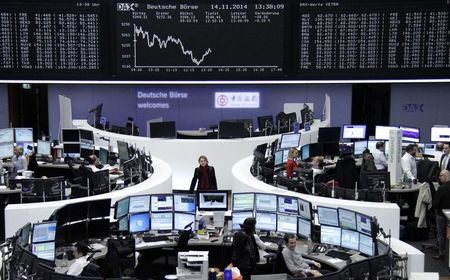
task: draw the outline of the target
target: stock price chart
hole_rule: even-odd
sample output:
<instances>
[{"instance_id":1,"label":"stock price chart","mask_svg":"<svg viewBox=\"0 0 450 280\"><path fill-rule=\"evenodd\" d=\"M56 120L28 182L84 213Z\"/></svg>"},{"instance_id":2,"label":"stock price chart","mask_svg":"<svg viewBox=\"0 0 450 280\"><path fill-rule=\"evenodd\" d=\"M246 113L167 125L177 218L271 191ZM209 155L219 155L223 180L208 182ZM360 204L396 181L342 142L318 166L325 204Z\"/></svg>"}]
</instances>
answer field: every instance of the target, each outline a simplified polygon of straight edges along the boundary
<instances>
[{"instance_id":1,"label":"stock price chart","mask_svg":"<svg viewBox=\"0 0 450 280\"><path fill-rule=\"evenodd\" d=\"M285 70L285 56L286 4L282 2L272 3L248 3L216 2L202 3L189 2L189 4L175 3L119 3L116 7L117 47L119 60L117 72L119 77L152 77L176 79L196 78L201 77L218 78L243 77L275 77L283 75Z\"/></svg>"}]
</instances>

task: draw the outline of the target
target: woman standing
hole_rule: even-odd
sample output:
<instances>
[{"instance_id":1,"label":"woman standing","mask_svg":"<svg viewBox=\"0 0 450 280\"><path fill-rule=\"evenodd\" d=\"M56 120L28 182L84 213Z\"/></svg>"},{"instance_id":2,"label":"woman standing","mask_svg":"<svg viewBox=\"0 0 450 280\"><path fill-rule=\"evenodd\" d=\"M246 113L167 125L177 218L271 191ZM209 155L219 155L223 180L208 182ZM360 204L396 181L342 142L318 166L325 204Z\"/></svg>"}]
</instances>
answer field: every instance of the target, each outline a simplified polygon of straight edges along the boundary
<instances>
[{"instance_id":1,"label":"woman standing","mask_svg":"<svg viewBox=\"0 0 450 280\"><path fill-rule=\"evenodd\" d=\"M195 168L193 177L191 183L190 188L190 192L193 193L196 185L197 185L197 190L217 190L217 184L214 167L208 165L208 160L206 156L202 155L198 158L199 167Z\"/></svg>"}]
</instances>

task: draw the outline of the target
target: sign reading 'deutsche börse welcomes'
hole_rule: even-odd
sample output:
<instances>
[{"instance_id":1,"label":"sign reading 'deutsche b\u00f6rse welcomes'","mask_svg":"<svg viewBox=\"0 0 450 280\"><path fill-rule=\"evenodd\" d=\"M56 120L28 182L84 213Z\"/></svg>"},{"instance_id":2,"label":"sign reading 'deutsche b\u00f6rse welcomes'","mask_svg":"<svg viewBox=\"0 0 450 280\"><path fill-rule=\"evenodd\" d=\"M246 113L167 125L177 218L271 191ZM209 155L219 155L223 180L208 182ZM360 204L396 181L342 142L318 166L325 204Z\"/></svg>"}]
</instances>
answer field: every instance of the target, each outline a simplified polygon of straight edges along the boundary
<instances>
[{"instance_id":1,"label":"sign reading 'deutsche b\u00f6rse welcomes'","mask_svg":"<svg viewBox=\"0 0 450 280\"><path fill-rule=\"evenodd\" d=\"M215 92L215 108L259 108L260 104L260 97L259 92Z\"/></svg>"},{"instance_id":2,"label":"sign reading 'deutsche b\u00f6rse welcomes'","mask_svg":"<svg viewBox=\"0 0 450 280\"><path fill-rule=\"evenodd\" d=\"M137 90L137 109L170 109L170 105L171 105L170 101L176 99L188 99L189 94L185 92L171 91L145 91Z\"/></svg>"}]
</instances>

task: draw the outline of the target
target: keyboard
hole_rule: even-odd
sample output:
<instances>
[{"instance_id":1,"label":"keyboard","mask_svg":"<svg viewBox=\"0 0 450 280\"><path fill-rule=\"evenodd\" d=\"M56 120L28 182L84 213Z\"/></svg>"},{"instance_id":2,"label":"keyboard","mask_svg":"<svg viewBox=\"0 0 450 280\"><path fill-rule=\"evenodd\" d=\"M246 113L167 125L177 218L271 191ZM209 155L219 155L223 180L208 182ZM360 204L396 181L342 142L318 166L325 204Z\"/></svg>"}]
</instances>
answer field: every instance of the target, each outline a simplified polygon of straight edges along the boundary
<instances>
[{"instance_id":1,"label":"keyboard","mask_svg":"<svg viewBox=\"0 0 450 280\"><path fill-rule=\"evenodd\" d=\"M150 242L151 242L168 241L169 241L169 240L168 236L162 235L160 236L145 236L143 237L143 241L147 243Z\"/></svg>"},{"instance_id":2,"label":"keyboard","mask_svg":"<svg viewBox=\"0 0 450 280\"><path fill-rule=\"evenodd\" d=\"M261 241L266 242L278 244L282 239L282 238L270 236L260 236Z\"/></svg>"},{"instance_id":3,"label":"keyboard","mask_svg":"<svg viewBox=\"0 0 450 280\"><path fill-rule=\"evenodd\" d=\"M343 260L348 260L352 254L347 253L342 251L334 250L329 250L325 255L330 257L337 258Z\"/></svg>"}]
</instances>

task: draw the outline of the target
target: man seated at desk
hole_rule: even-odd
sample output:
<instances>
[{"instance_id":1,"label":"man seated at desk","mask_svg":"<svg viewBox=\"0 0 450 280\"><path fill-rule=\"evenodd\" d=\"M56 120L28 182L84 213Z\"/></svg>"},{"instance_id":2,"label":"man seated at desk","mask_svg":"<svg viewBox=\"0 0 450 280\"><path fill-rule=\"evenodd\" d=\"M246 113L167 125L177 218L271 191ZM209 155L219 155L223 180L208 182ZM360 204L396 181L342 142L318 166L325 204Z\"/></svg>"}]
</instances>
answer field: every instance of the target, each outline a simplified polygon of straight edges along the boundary
<instances>
[{"instance_id":1,"label":"man seated at desk","mask_svg":"<svg viewBox=\"0 0 450 280\"><path fill-rule=\"evenodd\" d=\"M311 167L313 171L313 178L317 177L315 176L324 173L324 168L323 170L324 165L324 161L323 157L319 156L315 156L312 160L311 164L313 165Z\"/></svg>"},{"instance_id":2,"label":"man seated at desk","mask_svg":"<svg viewBox=\"0 0 450 280\"><path fill-rule=\"evenodd\" d=\"M88 163L87 167L91 169L94 173L95 172L108 169L110 170L114 169L112 167L106 164L107 165L101 165L96 155L90 155L87 160L88 162Z\"/></svg>"},{"instance_id":3,"label":"man seated at desk","mask_svg":"<svg viewBox=\"0 0 450 280\"><path fill-rule=\"evenodd\" d=\"M286 242L286 246L283 248L282 253L286 266L292 274L296 277L314 276L315 277L323 275L319 270L311 268L311 266L315 266L319 269L321 268L321 264L315 261L306 259L303 258L301 253L296 250L297 240L296 236L292 234L286 234L284 237L284 241Z\"/></svg>"},{"instance_id":4,"label":"man seated at desk","mask_svg":"<svg viewBox=\"0 0 450 280\"><path fill-rule=\"evenodd\" d=\"M67 272L68 275L80 276L84 268L90 263L87 259L87 253L89 252L89 248L86 243L82 242L78 242L75 246L73 252L74 255L76 259L74 263L72 263Z\"/></svg>"},{"instance_id":5,"label":"man seated at desk","mask_svg":"<svg viewBox=\"0 0 450 280\"><path fill-rule=\"evenodd\" d=\"M381 141L376 143L376 149L372 152L374 159L374 163L377 170L387 170L388 164L388 162L385 153L385 146L384 142Z\"/></svg>"}]
</instances>

